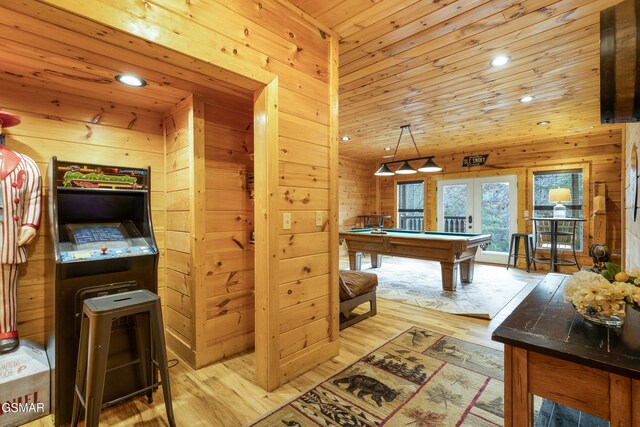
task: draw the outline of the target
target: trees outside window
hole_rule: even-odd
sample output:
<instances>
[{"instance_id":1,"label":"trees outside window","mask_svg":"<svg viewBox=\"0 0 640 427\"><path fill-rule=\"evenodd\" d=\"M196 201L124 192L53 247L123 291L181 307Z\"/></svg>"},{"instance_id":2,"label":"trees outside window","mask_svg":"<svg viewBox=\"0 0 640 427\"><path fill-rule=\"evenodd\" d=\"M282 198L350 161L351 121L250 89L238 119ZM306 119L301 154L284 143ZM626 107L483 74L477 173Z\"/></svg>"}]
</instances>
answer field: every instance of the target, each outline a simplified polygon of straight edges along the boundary
<instances>
[{"instance_id":1,"label":"trees outside window","mask_svg":"<svg viewBox=\"0 0 640 427\"><path fill-rule=\"evenodd\" d=\"M424 181L413 181L411 182L401 182L397 184L397 215L399 228L407 230L420 231L424 230Z\"/></svg>"}]
</instances>

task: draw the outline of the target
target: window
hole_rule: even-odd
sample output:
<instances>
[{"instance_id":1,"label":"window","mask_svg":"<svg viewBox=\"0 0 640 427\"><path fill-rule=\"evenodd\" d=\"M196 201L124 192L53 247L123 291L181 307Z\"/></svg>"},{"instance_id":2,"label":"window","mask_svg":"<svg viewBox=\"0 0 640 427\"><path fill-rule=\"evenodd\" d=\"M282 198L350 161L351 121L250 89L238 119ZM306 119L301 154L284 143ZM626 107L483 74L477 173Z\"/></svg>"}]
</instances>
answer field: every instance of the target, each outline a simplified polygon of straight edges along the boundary
<instances>
[{"instance_id":1,"label":"window","mask_svg":"<svg viewBox=\"0 0 640 427\"><path fill-rule=\"evenodd\" d=\"M570 218L576 218L583 217L583 173L582 169L573 169L571 170L547 171L534 172L533 177L533 215L536 217L553 217L553 208L555 203L549 202L549 190L559 188L569 188L571 195L571 201L563 204L566 208L566 216ZM578 224L576 228L576 251L583 251L583 227ZM558 250L570 248L564 248L559 243Z\"/></svg>"},{"instance_id":2,"label":"window","mask_svg":"<svg viewBox=\"0 0 640 427\"><path fill-rule=\"evenodd\" d=\"M420 231L424 230L424 181L413 181L411 182L402 182L397 184L398 189L397 200L397 205L398 209L397 214L399 228L409 230Z\"/></svg>"}]
</instances>

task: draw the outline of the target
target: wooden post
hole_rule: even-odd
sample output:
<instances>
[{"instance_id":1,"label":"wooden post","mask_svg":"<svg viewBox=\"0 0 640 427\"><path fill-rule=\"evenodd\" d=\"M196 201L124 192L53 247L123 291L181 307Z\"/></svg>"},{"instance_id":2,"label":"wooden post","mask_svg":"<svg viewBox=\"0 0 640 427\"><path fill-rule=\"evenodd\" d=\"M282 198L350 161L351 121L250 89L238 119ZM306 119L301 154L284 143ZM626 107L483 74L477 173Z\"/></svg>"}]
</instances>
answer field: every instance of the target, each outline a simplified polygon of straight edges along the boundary
<instances>
[{"instance_id":1,"label":"wooden post","mask_svg":"<svg viewBox=\"0 0 640 427\"><path fill-rule=\"evenodd\" d=\"M278 275L279 265L277 257L278 243L278 223L279 219L277 195L279 158L278 143L278 79L276 78L264 88L256 92L254 100L254 137L255 181L262 184L256 186L254 216L256 237L255 274L255 329L256 369L257 383L269 392L280 386L279 330L278 315L279 311L278 290Z\"/></svg>"}]
</instances>

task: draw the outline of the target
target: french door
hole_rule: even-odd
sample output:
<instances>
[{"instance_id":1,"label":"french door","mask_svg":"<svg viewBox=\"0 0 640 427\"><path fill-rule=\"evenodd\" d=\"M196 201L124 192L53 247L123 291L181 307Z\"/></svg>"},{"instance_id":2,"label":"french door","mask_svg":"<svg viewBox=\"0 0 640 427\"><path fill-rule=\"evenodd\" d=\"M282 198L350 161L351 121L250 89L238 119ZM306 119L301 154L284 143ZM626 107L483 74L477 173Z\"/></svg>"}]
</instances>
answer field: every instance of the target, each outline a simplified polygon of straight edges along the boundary
<instances>
[{"instance_id":1,"label":"french door","mask_svg":"<svg viewBox=\"0 0 640 427\"><path fill-rule=\"evenodd\" d=\"M479 261L494 263L506 263L507 259L511 234L517 231L517 176L513 175L492 177L452 180L439 180L437 184L437 217L438 231L492 234L492 242L487 248L475 257Z\"/></svg>"}]
</instances>

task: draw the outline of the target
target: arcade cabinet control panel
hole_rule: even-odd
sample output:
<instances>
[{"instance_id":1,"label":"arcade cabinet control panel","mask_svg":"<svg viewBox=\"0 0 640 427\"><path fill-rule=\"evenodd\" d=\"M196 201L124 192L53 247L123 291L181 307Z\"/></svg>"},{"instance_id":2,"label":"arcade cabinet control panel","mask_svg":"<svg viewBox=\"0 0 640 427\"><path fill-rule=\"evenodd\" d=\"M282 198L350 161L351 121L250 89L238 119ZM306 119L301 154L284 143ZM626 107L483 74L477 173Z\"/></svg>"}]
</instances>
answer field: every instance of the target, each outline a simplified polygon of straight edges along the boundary
<instances>
[{"instance_id":1,"label":"arcade cabinet control panel","mask_svg":"<svg viewBox=\"0 0 640 427\"><path fill-rule=\"evenodd\" d=\"M79 261L95 260L153 254L155 250L154 246L148 244L147 240L141 236L130 220L123 223L66 224L66 229L69 241L60 243L60 260L64 263Z\"/></svg>"}]
</instances>

